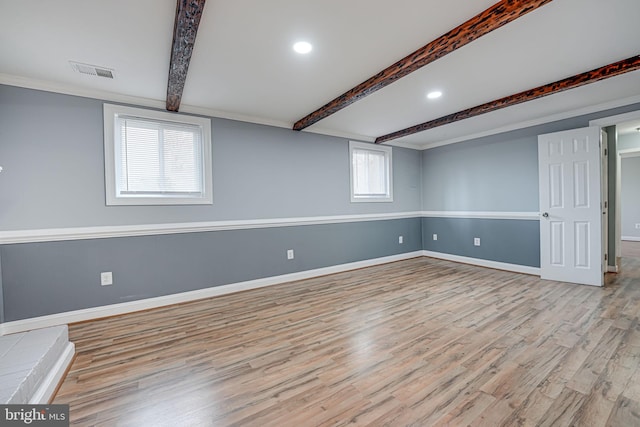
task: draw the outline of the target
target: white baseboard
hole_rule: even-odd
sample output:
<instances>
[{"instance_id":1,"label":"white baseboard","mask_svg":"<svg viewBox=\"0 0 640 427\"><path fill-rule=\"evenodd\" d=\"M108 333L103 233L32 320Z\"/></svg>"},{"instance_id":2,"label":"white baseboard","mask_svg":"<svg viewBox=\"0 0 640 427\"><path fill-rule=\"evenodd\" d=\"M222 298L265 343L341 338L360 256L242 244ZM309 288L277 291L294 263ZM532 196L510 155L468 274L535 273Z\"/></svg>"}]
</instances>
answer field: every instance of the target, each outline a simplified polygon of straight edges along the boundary
<instances>
[{"instance_id":1,"label":"white baseboard","mask_svg":"<svg viewBox=\"0 0 640 427\"><path fill-rule=\"evenodd\" d=\"M607 272L614 273L618 273L619 269L617 265L615 266L607 266Z\"/></svg>"},{"instance_id":2,"label":"white baseboard","mask_svg":"<svg viewBox=\"0 0 640 427\"><path fill-rule=\"evenodd\" d=\"M540 268L536 267L525 266L499 262L475 258L461 256L444 253L428 251L422 251L423 256L440 259L479 266L508 271L520 273L540 276Z\"/></svg>"},{"instance_id":3,"label":"white baseboard","mask_svg":"<svg viewBox=\"0 0 640 427\"><path fill-rule=\"evenodd\" d=\"M73 359L75 352L75 346L72 342L68 342L62 354L43 381L29 401L30 404L47 404L51 399L66 371Z\"/></svg>"},{"instance_id":4,"label":"white baseboard","mask_svg":"<svg viewBox=\"0 0 640 427\"><path fill-rule=\"evenodd\" d=\"M640 237L630 236L623 236L622 235L621 240L626 241L640 241Z\"/></svg>"},{"instance_id":5,"label":"white baseboard","mask_svg":"<svg viewBox=\"0 0 640 427\"><path fill-rule=\"evenodd\" d=\"M422 255L422 251L416 251L397 255L355 262L305 271L219 286L164 296L79 310L8 322L0 324L0 335L21 332L36 329L73 323L160 307L253 289L321 276L351 270L418 257Z\"/></svg>"}]
</instances>

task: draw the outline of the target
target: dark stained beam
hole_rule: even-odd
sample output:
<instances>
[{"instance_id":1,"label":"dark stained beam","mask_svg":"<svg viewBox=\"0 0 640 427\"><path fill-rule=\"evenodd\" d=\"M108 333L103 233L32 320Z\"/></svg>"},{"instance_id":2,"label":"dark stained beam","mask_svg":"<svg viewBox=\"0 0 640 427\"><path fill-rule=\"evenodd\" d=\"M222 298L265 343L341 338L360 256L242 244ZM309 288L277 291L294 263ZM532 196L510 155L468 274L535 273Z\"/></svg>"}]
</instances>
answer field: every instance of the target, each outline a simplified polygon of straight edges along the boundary
<instances>
[{"instance_id":1,"label":"dark stained beam","mask_svg":"<svg viewBox=\"0 0 640 427\"><path fill-rule=\"evenodd\" d=\"M633 71L640 70L640 55L617 62L583 73L499 99L464 110L417 125L379 137L374 142L382 143L469 118L557 93L568 90Z\"/></svg>"},{"instance_id":2,"label":"dark stained beam","mask_svg":"<svg viewBox=\"0 0 640 427\"><path fill-rule=\"evenodd\" d=\"M188 70L189 65L198 28L206 0L178 0L177 4L169 72L167 91L166 109L169 111L178 111L180 105Z\"/></svg>"},{"instance_id":3,"label":"dark stained beam","mask_svg":"<svg viewBox=\"0 0 640 427\"><path fill-rule=\"evenodd\" d=\"M553 0L501 0L489 8L407 56L316 110L295 123L293 127L294 130L302 130L361 99L383 88L401 78L452 52L502 26L552 1Z\"/></svg>"}]
</instances>

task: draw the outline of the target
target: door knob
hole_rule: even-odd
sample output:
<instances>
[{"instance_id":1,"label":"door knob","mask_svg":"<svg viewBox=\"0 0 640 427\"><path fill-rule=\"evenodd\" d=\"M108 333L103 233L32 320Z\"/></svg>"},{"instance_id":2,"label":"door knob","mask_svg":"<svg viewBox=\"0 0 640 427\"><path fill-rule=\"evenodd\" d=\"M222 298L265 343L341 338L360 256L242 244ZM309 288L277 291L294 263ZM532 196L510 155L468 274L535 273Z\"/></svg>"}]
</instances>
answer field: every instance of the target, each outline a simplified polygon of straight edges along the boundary
<instances>
[{"instance_id":1,"label":"door knob","mask_svg":"<svg viewBox=\"0 0 640 427\"><path fill-rule=\"evenodd\" d=\"M545 218L548 218L549 216L550 215L546 212L545 212L541 215Z\"/></svg>"}]
</instances>

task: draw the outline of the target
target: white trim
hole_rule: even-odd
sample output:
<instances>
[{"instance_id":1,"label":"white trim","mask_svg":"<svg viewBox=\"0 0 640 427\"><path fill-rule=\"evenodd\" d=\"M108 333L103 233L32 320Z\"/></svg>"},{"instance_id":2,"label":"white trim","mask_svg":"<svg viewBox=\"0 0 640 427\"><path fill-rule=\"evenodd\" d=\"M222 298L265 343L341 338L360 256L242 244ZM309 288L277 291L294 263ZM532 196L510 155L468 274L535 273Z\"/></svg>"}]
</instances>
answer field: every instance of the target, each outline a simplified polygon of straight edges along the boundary
<instances>
[{"instance_id":1,"label":"white trim","mask_svg":"<svg viewBox=\"0 0 640 427\"><path fill-rule=\"evenodd\" d=\"M212 188L211 119L144 108L139 108L103 103L105 178L106 202L107 206L118 205L198 205L205 204L209 205L213 203ZM126 172L121 171L119 156L121 141L120 129L118 124L120 116L132 116L164 128L168 122L178 125L188 125L193 133L199 135L200 139L199 145L201 150L201 192L196 195L169 196L165 194L152 196L148 194L136 195L124 195L119 184L121 175L127 176Z\"/></svg>"},{"instance_id":2,"label":"white trim","mask_svg":"<svg viewBox=\"0 0 640 427\"><path fill-rule=\"evenodd\" d=\"M8 244L59 241L155 235L203 232L297 226L367 221L386 220L420 217L422 213L416 212L369 214L287 218L244 220L198 222L109 226L77 227L27 230L0 231L0 244Z\"/></svg>"},{"instance_id":3,"label":"white trim","mask_svg":"<svg viewBox=\"0 0 640 427\"><path fill-rule=\"evenodd\" d=\"M85 88L81 88L66 84L49 82L40 80L0 73L0 84L44 91L105 101L155 108L162 110L166 110L166 101L154 99L120 94L101 90ZM283 128L291 129L293 126L293 122L282 121L212 109L181 104L180 109L181 113L195 114L210 117L234 120Z\"/></svg>"},{"instance_id":4,"label":"white trim","mask_svg":"<svg viewBox=\"0 0 640 427\"><path fill-rule=\"evenodd\" d=\"M607 266L607 272L614 273L618 273L619 271L618 266Z\"/></svg>"},{"instance_id":5,"label":"white trim","mask_svg":"<svg viewBox=\"0 0 640 427\"><path fill-rule=\"evenodd\" d=\"M435 142L422 144L420 150L426 150L446 145L498 134L526 128L566 119L577 117L583 115L600 112L611 109L634 104L640 102L640 96L634 96L591 106L590 106L526 121L516 123L486 131ZM598 125L601 126L598 122L607 123L606 118L595 120L590 121L590 126ZM604 124L604 126L608 126L609 124ZM418 144L411 144L415 146Z\"/></svg>"},{"instance_id":6,"label":"white trim","mask_svg":"<svg viewBox=\"0 0 640 427\"><path fill-rule=\"evenodd\" d=\"M347 132L324 128L314 125L314 126L303 129L303 132L305 132L341 138L345 138L351 140L355 140L367 142L371 143L375 143L376 136L370 136ZM400 146L403 148L407 148L406 144L405 146Z\"/></svg>"},{"instance_id":7,"label":"white trim","mask_svg":"<svg viewBox=\"0 0 640 427\"><path fill-rule=\"evenodd\" d=\"M624 122L629 121L640 119L640 110L630 112L617 115L592 120L589 122L589 126L607 127L608 126L617 125Z\"/></svg>"},{"instance_id":8,"label":"white trim","mask_svg":"<svg viewBox=\"0 0 640 427\"><path fill-rule=\"evenodd\" d=\"M626 241L632 241L636 242L640 241L640 237L630 236L623 236L622 235L621 240Z\"/></svg>"},{"instance_id":9,"label":"white trim","mask_svg":"<svg viewBox=\"0 0 640 427\"><path fill-rule=\"evenodd\" d=\"M398 261L404 260L421 256L423 251L416 251L407 253L310 270L214 287L164 296L73 311L9 322L0 324L0 335L21 332L36 329L90 320L176 304L253 289L306 279Z\"/></svg>"},{"instance_id":10,"label":"white trim","mask_svg":"<svg viewBox=\"0 0 640 427\"><path fill-rule=\"evenodd\" d=\"M640 156L640 148L632 148L630 149L618 150L618 154L621 158L625 158L636 157Z\"/></svg>"},{"instance_id":11,"label":"white trim","mask_svg":"<svg viewBox=\"0 0 640 427\"><path fill-rule=\"evenodd\" d=\"M540 268L536 267L525 266L499 262L475 258L473 258L424 250L426 251L422 251L423 256L451 261L468 264L484 267L532 275L540 276Z\"/></svg>"},{"instance_id":12,"label":"white trim","mask_svg":"<svg viewBox=\"0 0 640 427\"><path fill-rule=\"evenodd\" d=\"M352 203L371 202L393 202L393 158L392 160L393 151L392 147L354 141L349 141L349 161L350 183L350 200ZM365 194L356 196L355 193L354 166L354 150L370 152L382 153L384 157L386 193L382 195Z\"/></svg>"},{"instance_id":13,"label":"white trim","mask_svg":"<svg viewBox=\"0 0 640 427\"><path fill-rule=\"evenodd\" d=\"M496 219L508 219L531 220L539 220L540 216L539 212L494 212L472 211L423 211L420 216L427 217L460 218Z\"/></svg>"},{"instance_id":14,"label":"white trim","mask_svg":"<svg viewBox=\"0 0 640 427\"><path fill-rule=\"evenodd\" d=\"M493 212L471 211L415 211L405 212L307 217L220 221L130 225L57 228L44 229L0 231L0 244L11 244L77 240L174 234L249 229L314 225L400 219L419 217L498 219L539 220L539 212Z\"/></svg>"},{"instance_id":15,"label":"white trim","mask_svg":"<svg viewBox=\"0 0 640 427\"><path fill-rule=\"evenodd\" d=\"M73 342L68 342L59 358L49 372L33 395L29 400L29 404L47 404L51 399L58 386L63 379L63 377L72 361L75 354L75 346Z\"/></svg>"},{"instance_id":16,"label":"white trim","mask_svg":"<svg viewBox=\"0 0 640 427\"><path fill-rule=\"evenodd\" d=\"M69 84L57 83L7 74L0 73L0 84L88 98L99 100L129 104L144 107L158 108L162 110L166 108L165 100L161 100L120 94L96 89L80 88ZM631 97L551 115L536 119L517 123L486 131L466 135L433 143L411 144L399 142L393 142L387 145L424 150L515 130L588 114L625 106L640 102L640 96ZM196 114L210 117L226 119L291 129L295 123L286 121L235 113L213 109L181 104L180 109L182 113ZM358 139L374 143L375 137L319 128L312 129L308 128L304 132L308 132L350 139ZM606 118L591 121L594 125L607 126L610 124L601 125L595 122L607 123Z\"/></svg>"}]
</instances>

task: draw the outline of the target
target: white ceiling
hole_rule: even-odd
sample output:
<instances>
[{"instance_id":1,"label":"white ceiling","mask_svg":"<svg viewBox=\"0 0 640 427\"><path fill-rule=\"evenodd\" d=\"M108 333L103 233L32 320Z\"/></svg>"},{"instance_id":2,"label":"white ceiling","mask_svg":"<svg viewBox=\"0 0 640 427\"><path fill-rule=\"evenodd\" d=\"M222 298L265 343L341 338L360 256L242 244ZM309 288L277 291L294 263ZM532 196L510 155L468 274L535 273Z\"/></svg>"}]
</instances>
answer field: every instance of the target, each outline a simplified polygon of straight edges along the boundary
<instances>
[{"instance_id":1,"label":"white ceiling","mask_svg":"<svg viewBox=\"0 0 640 427\"><path fill-rule=\"evenodd\" d=\"M288 127L296 121L410 53L492 5L497 0L329 0L319 1L269 0L208 0L200 23L180 110ZM556 0L452 53L310 127L308 131L372 140L382 135L640 54L640 0ZM119 100L130 100L143 105L164 105L176 0L119 0L99 1L65 0L0 0L0 82ZM396 140L392 144L424 149L551 117L557 118L604 107L640 102L640 70L621 76ZM115 69L116 79L110 80L74 73L69 60ZM309 55L300 56L290 48L298 40L308 40L315 47ZM445 95L437 101L426 100L425 94L432 89L441 89Z\"/></svg>"}]
</instances>

